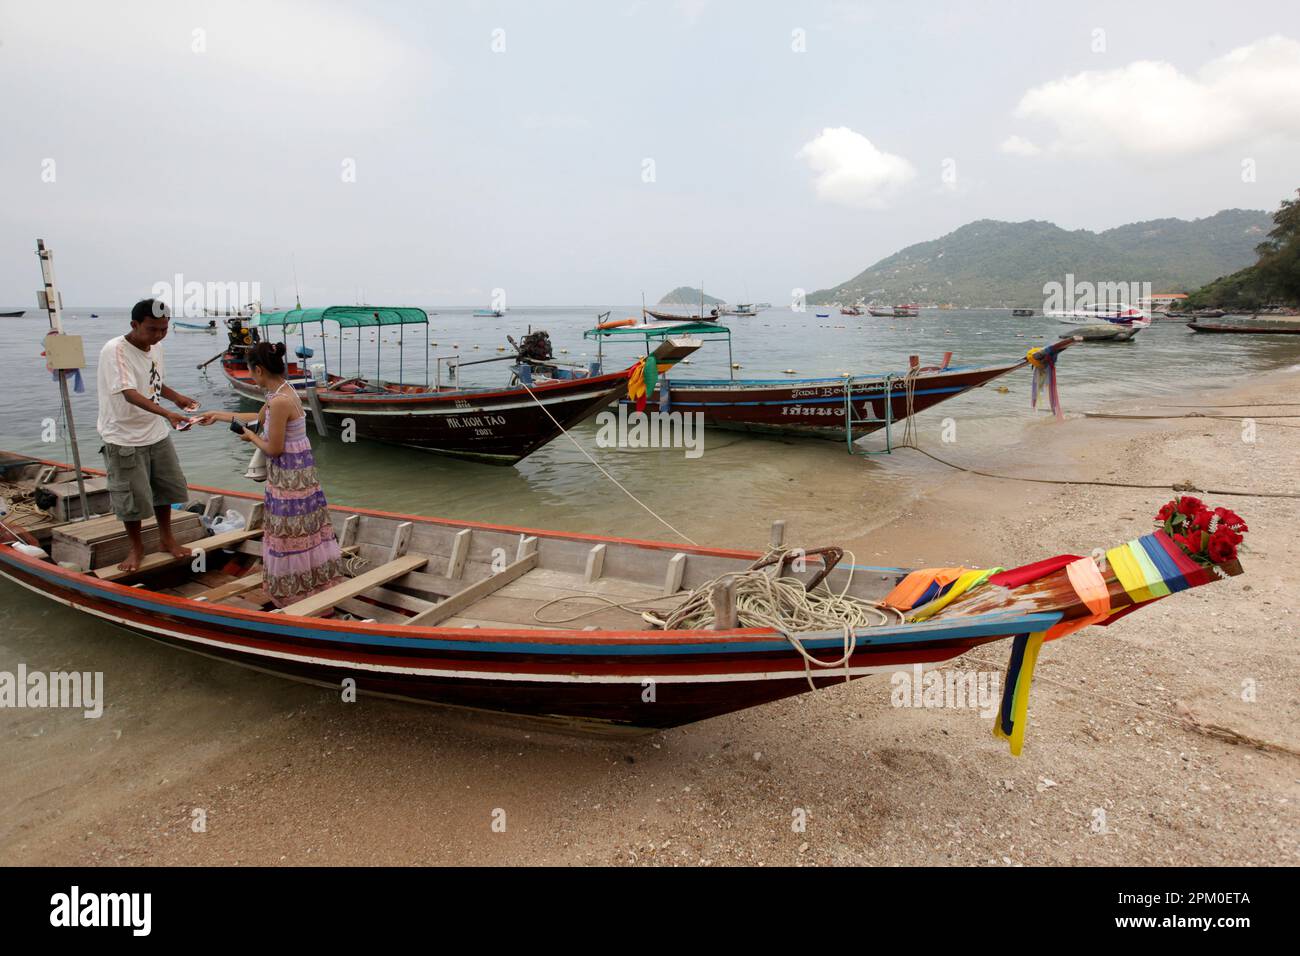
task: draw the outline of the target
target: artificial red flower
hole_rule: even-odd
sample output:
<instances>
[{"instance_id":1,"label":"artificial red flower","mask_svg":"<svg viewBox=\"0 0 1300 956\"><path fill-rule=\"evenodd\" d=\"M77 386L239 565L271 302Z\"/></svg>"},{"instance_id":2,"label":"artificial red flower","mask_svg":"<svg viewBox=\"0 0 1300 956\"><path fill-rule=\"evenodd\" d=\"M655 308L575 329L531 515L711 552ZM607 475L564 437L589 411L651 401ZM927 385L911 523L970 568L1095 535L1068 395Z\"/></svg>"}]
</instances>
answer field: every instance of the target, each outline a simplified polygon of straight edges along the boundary
<instances>
[{"instance_id":1,"label":"artificial red flower","mask_svg":"<svg viewBox=\"0 0 1300 956\"><path fill-rule=\"evenodd\" d=\"M1156 515L1155 522L1161 524L1165 522L1173 516L1176 512L1176 504L1173 500L1163 506Z\"/></svg>"},{"instance_id":2,"label":"artificial red flower","mask_svg":"<svg viewBox=\"0 0 1300 956\"><path fill-rule=\"evenodd\" d=\"M1221 527L1225 526L1229 527L1238 532L1246 532L1250 530L1242 518L1230 509L1222 507L1218 507L1214 509L1214 514L1218 516Z\"/></svg>"},{"instance_id":3,"label":"artificial red flower","mask_svg":"<svg viewBox=\"0 0 1300 956\"><path fill-rule=\"evenodd\" d=\"M1237 545L1240 541L1240 536L1225 527L1221 532L1226 531L1226 534L1216 532L1210 539L1208 546L1208 556L1216 564L1222 564L1237 558ZM1235 542L1232 537L1238 538Z\"/></svg>"},{"instance_id":4,"label":"artificial red flower","mask_svg":"<svg viewBox=\"0 0 1300 956\"><path fill-rule=\"evenodd\" d=\"M1201 531L1193 531L1189 533L1180 533L1174 535L1174 540L1190 553L1189 554L1194 556L1201 553L1203 539Z\"/></svg>"},{"instance_id":5,"label":"artificial red flower","mask_svg":"<svg viewBox=\"0 0 1300 956\"><path fill-rule=\"evenodd\" d=\"M1189 524L1190 528L1197 529L1204 531L1209 531L1214 515L1215 514L1206 507L1202 506L1195 511L1189 518Z\"/></svg>"},{"instance_id":6,"label":"artificial red flower","mask_svg":"<svg viewBox=\"0 0 1300 956\"><path fill-rule=\"evenodd\" d=\"M1190 496L1185 496L1178 499L1178 512L1187 516L1193 516L1206 507L1200 499Z\"/></svg>"}]
</instances>

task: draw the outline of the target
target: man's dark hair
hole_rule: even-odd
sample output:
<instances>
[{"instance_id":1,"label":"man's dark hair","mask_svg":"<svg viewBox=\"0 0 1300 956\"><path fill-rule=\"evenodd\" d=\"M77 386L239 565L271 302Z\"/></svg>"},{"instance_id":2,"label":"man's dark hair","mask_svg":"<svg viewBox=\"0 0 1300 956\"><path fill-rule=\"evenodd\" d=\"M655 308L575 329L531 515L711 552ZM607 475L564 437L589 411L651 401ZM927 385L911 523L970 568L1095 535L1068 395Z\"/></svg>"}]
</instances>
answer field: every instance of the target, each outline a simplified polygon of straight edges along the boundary
<instances>
[{"instance_id":1,"label":"man's dark hair","mask_svg":"<svg viewBox=\"0 0 1300 956\"><path fill-rule=\"evenodd\" d=\"M171 315L168 306L161 299L142 299L134 305L131 311L130 321L134 324L153 318L170 319Z\"/></svg>"}]
</instances>

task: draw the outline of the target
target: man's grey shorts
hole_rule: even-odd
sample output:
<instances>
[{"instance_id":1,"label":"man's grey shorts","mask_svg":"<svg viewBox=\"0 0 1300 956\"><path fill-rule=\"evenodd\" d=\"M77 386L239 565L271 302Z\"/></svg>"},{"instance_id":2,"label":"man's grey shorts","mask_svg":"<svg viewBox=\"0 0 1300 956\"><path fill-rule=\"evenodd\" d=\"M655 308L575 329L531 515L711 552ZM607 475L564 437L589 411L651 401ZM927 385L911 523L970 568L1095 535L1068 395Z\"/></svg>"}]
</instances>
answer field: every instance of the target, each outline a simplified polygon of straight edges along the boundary
<instances>
[{"instance_id":1,"label":"man's grey shorts","mask_svg":"<svg viewBox=\"0 0 1300 956\"><path fill-rule=\"evenodd\" d=\"M188 502L189 492L172 441L169 437L151 445L134 447L105 444L100 448L105 458L111 504L114 514L122 521L142 521L153 516L154 509Z\"/></svg>"}]
</instances>

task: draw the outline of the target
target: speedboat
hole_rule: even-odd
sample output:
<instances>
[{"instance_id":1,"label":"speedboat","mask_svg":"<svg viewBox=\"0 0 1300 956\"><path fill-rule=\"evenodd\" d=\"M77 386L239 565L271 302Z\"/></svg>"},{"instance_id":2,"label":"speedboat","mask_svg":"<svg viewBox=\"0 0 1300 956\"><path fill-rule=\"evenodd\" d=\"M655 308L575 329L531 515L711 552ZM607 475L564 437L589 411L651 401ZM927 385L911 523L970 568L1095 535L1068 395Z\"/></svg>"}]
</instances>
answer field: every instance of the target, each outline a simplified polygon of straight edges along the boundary
<instances>
[{"instance_id":1,"label":"speedboat","mask_svg":"<svg viewBox=\"0 0 1300 956\"><path fill-rule=\"evenodd\" d=\"M1151 319L1144 311L1126 303L1095 303L1068 310L1045 311L1044 315L1066 324L1086 326L1107 323L1132 328L1142 328L1151 325Z\"/></svg>"}]
</instances>

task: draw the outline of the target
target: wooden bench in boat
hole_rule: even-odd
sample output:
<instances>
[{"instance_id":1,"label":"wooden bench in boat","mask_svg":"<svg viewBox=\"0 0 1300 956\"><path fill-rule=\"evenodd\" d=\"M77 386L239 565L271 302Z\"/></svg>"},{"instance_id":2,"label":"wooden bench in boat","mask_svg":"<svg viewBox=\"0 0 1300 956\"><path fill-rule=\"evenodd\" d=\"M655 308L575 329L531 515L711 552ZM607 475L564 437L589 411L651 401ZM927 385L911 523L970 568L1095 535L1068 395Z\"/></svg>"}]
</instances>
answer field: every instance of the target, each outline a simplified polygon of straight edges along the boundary
<instances>
[{"instance_id":1,"label":"wooden bench in boat","mask_svg":"<svg viewBox=\"0 0 1300 956\"><path fill-rule=\"evenodd\" d=\"M426 554L405 554L346 581L283 608L283 613L298 616L317 616L333 608L342 601L356 597L369 590L386 584L427 564L431 557Z\"/></svg>"},{"instance_id":2,"label":"wooden bench in boat","mask_svg":"<svg viewBox=\"0 0 1300 956\"><path fill-rule=\"evenodd\" d=\"M262 535L262 529L256 528L230 532L184 543L191 554L185 558L177 558L169 553L159 552L147 554L138 569L131 571L121 571L116 563L95 570L94 574L103 580L114 581L140 573L156 570L171 565L179 564L191 559L194 554L233 547L244 541Z\"/></svg>"},{"instance_id":3,"label":"wooden bench in boat","mask_svg":"<svg viewBox=\"0 0 1300 956\"><path fill-rule=\"evenodd\" d=\"M129 552L129 543L123 523L112 514L61 525L53 530L51 540L51 556L56 563L69 562L85 569L108 566L119 562ZM186 544L202 538L205 534L199 515L177 510L171 516L173 536L179 544ZM146 550L156 550L159 545L159 535L154 517L141 523L141 532Z\"/></svg>"}]
</instances>

